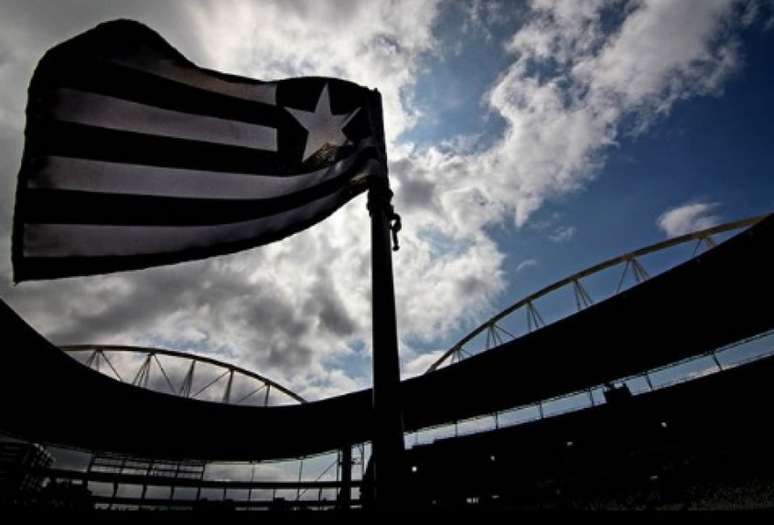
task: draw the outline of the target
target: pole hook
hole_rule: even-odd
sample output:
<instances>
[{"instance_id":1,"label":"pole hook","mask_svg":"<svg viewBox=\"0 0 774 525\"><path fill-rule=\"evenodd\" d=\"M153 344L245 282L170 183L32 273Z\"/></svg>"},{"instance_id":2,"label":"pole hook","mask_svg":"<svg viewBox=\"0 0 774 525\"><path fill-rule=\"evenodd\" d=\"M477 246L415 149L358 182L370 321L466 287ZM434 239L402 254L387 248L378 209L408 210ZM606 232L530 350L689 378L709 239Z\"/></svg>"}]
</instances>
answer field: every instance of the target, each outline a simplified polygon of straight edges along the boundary
<instances>
[{"instance_id":1,"label":"pole hook","mask_svg":"<svg viewBox=\"0 0 774 525\"><path fill-rule=\"evenodd\" d=\"M400 247L399 245L398 234L402 228L402 224L400 215L396 213L392 212L390 218L390 228L392 235L393 247L393 251L398 251Z\"/></svg>"}]
</instances>

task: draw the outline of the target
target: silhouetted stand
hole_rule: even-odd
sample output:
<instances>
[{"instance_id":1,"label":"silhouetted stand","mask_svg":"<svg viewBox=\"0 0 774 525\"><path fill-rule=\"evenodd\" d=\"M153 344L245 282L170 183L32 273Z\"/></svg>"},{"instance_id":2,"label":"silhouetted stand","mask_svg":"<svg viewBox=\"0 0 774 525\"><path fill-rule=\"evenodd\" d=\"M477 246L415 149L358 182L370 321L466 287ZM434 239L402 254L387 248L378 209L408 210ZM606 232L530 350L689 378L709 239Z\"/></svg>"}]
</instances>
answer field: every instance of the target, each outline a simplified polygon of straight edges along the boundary
<instances>
[{"instance_id":1,"label":"silhouetted stand","mask_svg":"<svg viewBox=\"0 0 774 525\"><path fill-rule=\"evenodd\" d=\"M400 397L400 376L390 235L392 221L396 218L391 203L392 193L386 172L383 177L372 177L368 197L368 208L371 219L373 366L373 421L372 457L374 472L374 495L377 508L392 508L401 501L400 491L403 469L404 447L402 405ZM375 90L370 112L372 118L377 119L374 128L383 133L381 109L381 97ZM381 140L381 151L385 152L383 134Z\"/></svg>"}]
</instances>

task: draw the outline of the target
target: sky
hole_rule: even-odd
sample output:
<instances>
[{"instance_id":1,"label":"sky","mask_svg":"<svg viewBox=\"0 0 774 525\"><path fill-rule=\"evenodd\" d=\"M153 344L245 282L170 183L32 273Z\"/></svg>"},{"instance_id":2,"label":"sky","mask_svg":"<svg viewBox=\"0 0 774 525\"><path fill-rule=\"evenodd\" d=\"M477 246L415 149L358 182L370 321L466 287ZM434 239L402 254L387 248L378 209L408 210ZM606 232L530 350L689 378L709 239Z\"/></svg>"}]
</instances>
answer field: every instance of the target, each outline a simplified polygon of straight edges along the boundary
<instances>
[{"instance_id":1,"label":"sky","mask_svg":"<svg viewBox=\"0 0 774 525\"><path fill-rule=\"evenodd\" d=\"M14 194L22 147L27 86L38 59L49 48L108 19L131 18L147 24L200 66L265 80L307 75L335 76L379 89L383 96L390 172L397 211L402 215L401 250L393 255L403 377L419 373L464 333L520 297L601 260L699 228L770 212L774 207L774 120L774 5L767 0L668 0L390 1L86 1L0 0L0 297L56 344L98 343L155 346L205 354L252 369L312 400L367 387L371 383L370 233L364 195L353 200L326 221L281 242L232 255L152 269L90 277L12 284L10 256Z\"/></svg>"}]
</instances>

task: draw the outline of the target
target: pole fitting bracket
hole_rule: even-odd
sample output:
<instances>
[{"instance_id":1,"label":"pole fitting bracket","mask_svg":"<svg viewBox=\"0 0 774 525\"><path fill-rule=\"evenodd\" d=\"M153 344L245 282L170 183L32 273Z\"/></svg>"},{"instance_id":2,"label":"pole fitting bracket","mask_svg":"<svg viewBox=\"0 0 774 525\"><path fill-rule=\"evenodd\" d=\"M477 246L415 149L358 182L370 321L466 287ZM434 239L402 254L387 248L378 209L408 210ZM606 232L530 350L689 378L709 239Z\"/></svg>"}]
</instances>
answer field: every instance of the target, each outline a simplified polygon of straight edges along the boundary
<instances>
[{"instance_id":1,"label":"pole fitting bracket","mask_svg":"<svg viewBox=\"0 0 774 525\"><path fill-rule=\"evenodd\" d=\"M372 178L368 194L367 208L370 215L381 212L387 219L392 237L392 251L398 251L400 247L399 244L398 233L402 228L402 223L400 215L395 212L391 203L393 194L387 183L386 179Z\"/></svg>"},{"instance_id":2,"label":"pole fitting bracket","mask_svg":"<svg viewBox=\"0 0 774 525\"><path fill-rule=\"evenodd\" d=\"M395 252L400 249L398 235L402 228L401 216L393 211L390 217L390 229L392 234L393 248L392 248Z\"/></svg>"}]
</instances>

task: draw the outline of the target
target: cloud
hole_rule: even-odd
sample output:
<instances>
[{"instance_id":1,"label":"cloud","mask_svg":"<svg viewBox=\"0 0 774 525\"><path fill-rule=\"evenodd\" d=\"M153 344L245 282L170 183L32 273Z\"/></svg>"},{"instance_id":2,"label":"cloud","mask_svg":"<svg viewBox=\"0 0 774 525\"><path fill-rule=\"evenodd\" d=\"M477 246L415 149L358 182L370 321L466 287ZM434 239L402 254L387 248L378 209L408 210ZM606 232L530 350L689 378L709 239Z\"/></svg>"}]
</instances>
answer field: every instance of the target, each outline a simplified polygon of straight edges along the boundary
<instances>
[{"instance_id":1,"label":"cloud","mask_svg":"<svg viewBox=\"0 0 774 525\"><path fill-rule=\"evenodd\" d=\"M762 21L763 31L769 31L774 25L774 5L773 5L765 0L748 0L747 4L744 8L742 15L742 21L747 27L759 21Z\"/></svg>"},{"instance_id":2,"label":"cloud","mask_svg":"<svg viewBox=\"0 0 774 525\"><path fill-rule=\"evenodd\" d=\"M533 259L526 259L518 264L515 270L518 273L524 270L534 267L536 267L538 264L537 260Z\"/></svg>"},{"instance_id":3,"label":"cloud","mask_svg":"<svg viewBox=\"0 0 774 525\"><path fill-rule=\"evenodd\" d=\"M657 225L669 237L674 237L713 227L721 223L722 221L720 216L713 214L715 209L718 207L718 203L695 202L682 205L668 210L661 214L657 220Z\"/></svg>"},{"instance_id":4,"label":"cloud","mask_svg":"<svg viewBox=\"0 0 774 525\"><path fill-rule=\"evenodd\" d=\"M557 243L566 242L573 238L573 237L576 232L576 227L572 226L560 226L555 229L553 234L549 235L550 240Z\"/></svg>"},{"instance_id":5,"label":"cloud","mask_svg":"<svg viewBox=\"0 0 774 525\"><path fill-rule=\"evenodd\" d=\"M420 70L422 56L435 51L436 44L432 29L438 13L438 1L417 2L398 0L392 2L351 0L336 2L249 2L234 0L220 0L190 4L188 8L194 22L192 29L206 43L207 61L215 69L266 79L271 79L305 75L320 75L342 77L367 86L378 87L383 96L386 132L390 141L413 125L420 115L410 103L413 84Z\"/></svg>"},{"instance_id":6,"label":"cloud","mask_svg":"<svg viewBox=\"0 0 774 525\"><path fill-rule=\"evenodd\" d=\"M409 378L424 374L445 352L447 350L433 350L435 351L424 352L410 355L408 359L403 359L401 369L402 378Z\"/></svg>"}]
</instances>

